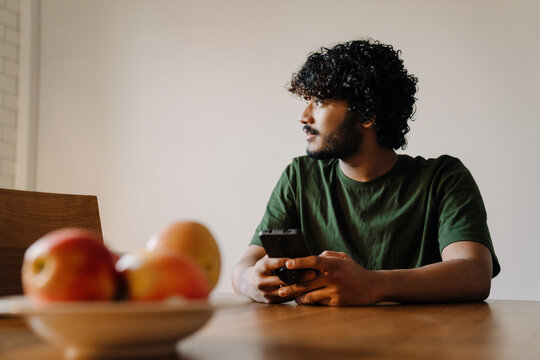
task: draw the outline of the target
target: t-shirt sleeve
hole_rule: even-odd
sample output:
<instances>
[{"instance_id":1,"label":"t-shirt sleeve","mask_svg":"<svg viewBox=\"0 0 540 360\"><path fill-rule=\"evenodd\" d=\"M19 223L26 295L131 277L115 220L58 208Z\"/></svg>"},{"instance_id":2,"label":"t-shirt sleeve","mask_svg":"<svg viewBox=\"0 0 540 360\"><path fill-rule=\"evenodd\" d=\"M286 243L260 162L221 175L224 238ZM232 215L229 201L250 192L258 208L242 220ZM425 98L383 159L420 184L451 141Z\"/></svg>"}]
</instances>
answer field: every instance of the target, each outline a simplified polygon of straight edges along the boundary
<instances>
[{"instance_id":1,"label":"t-shirt sleeve","mask_svg":"<svg viewBox=\"0 0 540 360\"><path fill-rule=\"evenodd\" d=\"M440 252L449 244L460 241L473 241L478 242L488 247L492 255L493 267L493 276L496 276L500 271L500 266L497 258L494 249L487 224L487 216L484 204L478 187L471 174L468 170L459 160L451 158L453 161L446 162L440 169L440 182L437 190L439 202L439 228L438 235Z\"/></svg>"},{"instance_id":2,"label":"t-shirt sleeve","mask_svg":"<svg viewBox=\"0 0 540 360\"><path fill-rule=\"evenodd\" d=\"M258 236L258 232L261 230L297 228L299 223L296 204L296 196L292 185L295 180L295 168L294 164L290 164L283 172L272 192L265 211L264 215L253 236L250 245L256 245L263 246Z\"/></svg>"}]
</instances>

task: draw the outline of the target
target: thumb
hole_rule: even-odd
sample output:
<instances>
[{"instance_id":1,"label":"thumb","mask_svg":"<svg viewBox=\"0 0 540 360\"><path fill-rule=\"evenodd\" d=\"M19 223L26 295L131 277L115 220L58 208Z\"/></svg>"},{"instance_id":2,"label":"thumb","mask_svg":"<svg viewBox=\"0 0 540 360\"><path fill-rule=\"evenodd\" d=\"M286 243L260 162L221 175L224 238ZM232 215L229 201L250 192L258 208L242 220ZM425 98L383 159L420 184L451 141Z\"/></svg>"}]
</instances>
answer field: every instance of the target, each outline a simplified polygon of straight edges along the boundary
<instances>
[{"instance_id":1,"label":"thumb","mask_svg":"<svg viewBox=\"0 0 540 360\"><path fill-rule=\"evenodd\" d=\"M341 252L331 251L325 250L319 255L322 257L335 257L345 259L350 257L346 254L347 253Z\"/></svg>"}]
</instances>

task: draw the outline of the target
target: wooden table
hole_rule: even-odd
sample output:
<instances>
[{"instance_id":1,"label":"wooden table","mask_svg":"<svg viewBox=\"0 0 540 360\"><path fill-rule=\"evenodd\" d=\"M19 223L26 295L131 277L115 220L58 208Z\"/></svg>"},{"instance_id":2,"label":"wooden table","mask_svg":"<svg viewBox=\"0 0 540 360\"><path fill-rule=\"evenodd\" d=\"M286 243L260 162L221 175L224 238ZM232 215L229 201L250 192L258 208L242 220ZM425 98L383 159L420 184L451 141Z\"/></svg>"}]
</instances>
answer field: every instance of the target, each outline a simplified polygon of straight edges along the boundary
<instances>
[{"instance_id":1,"label":"wooden table","mask_svg":"<svg viewBox=\"0 0 540 360\"><path fill-rule=\"evenodd\" d=\"M468 304L412 305L399 305L347 308L334 308L311 306L249 304L239 308L218 312L201 331L178 344L179 359L194 360L217 359L281 360L294 359L517 359L540 359L540 302L514 301L496 301ZM62 351L38 340L25 325L23 320L15 318L0 318L0 360L62 359Z\"/></svg>"}]
</instances>

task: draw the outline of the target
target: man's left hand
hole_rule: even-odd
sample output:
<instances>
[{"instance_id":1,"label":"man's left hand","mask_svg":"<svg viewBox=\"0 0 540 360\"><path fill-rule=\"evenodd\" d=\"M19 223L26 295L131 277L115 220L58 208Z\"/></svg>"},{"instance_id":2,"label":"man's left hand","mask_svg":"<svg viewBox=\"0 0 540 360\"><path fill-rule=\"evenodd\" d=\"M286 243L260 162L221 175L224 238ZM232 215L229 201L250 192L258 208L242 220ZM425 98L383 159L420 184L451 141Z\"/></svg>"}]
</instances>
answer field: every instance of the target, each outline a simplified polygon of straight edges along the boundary
<instances>
[{"instance_id":1,"label":"man's left hand","mask_svg":"<svg viewBox=\"0 0 540 360\"><path fill-rule=\"evenodd\" d=\"M367 270L358 264L346 254L341 252L325 251L318 256L291 259L286 262L286 267L290 269L314 269L319 270L319 274L314 280L286 286L279 289L278 294L283 297L294 298L298 304L317 304L333 306L362 305L371 305L380 301L379 286L381 282L380 275L375 271Z\"/></svg>"}]
</instances>

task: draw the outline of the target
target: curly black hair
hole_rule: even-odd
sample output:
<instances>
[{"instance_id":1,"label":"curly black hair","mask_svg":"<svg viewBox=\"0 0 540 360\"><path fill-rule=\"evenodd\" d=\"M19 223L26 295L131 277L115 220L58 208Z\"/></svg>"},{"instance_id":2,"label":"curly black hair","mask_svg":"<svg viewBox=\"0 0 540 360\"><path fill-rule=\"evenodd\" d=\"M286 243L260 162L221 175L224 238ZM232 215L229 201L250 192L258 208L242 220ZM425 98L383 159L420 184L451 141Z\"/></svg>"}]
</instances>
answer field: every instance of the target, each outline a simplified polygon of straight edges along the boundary
<instances>
[{"instance_id":1,"label":"curly black hair","mask_svg":"<svg viewBox=\"0 0 540 360\"><path fill-rule=\"evenodd\" d=\"M338 44L331 48L321 47L320 51L311 53L302 67L294 74L288 87L289 91L303 98L335 99L347 101L349 110L359 113L361 121L369 121L375 116L374 125L380 145L394 149L405 148L406 143L405 135L410 129L407 122L415 112L414 108L417 79L414 75L408 74L400 57L401 51L395 51L391 45L386 45L372 39L351 41Z\"/></svg>"}]
</instances>

